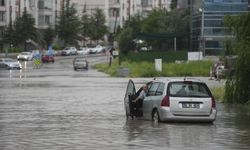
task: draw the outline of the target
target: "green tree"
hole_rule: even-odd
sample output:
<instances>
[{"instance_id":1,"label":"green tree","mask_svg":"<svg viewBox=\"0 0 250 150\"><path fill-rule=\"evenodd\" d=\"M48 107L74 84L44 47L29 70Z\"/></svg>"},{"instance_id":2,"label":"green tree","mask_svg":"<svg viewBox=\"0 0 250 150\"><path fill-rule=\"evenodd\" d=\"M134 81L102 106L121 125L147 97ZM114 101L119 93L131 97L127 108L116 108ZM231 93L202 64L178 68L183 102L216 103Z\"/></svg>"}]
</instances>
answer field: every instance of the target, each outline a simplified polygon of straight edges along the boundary
<instances>
[{"instance_id":1,"label":"green tree","mask_svg":"<svg viewBox=\"0 0 250 150\"><path fill-rule=\"evenodd\" d=\"M121 31L118 42L119 42L119 63L121 62L124 56L128 54L129 51L134 50L135 46L134 48L133 36L133 32L132 28L129 27L127 28L122 31Z\"/></svg>"},{"instance_id":2,"label":"green tree","mask_svg":"<svg viewBox=\"0 0 250 150\"><path fill-rule=\"evenodd\" d=\"M189 15L186 10L179 10L181 11L174 10L170 12L166 10L162 9L155 9L150 13L148 17L144 19L142 24L141 27L141 31L145 33L148 33L148 37L144 37L150 45L158 49L172 49L174 48L173 43L175 37L177 37L177 47L179 49L187 49L188 47L188 36L190 31L189 30Z\"/></svg>"},{"instance_id":3,"label":"green tree","mask_svg":"<svg viewBox=\"0 0 250 150\"><path fill-rule=\"evenodd\" d=\"M85 40L83 41L87 40L86 38L91 36L91 27L92 29L91 24L91 16L87 13L86 8L86 3L82 12L81 23L81 40Z\"/></svg>"},{"instance_id":4,"label":"green tree","mask_svg":"<svg viewBox=\"0 0 250 150\"><path fill-rule=\"evenodd\" d=\"M53 28L49 27L48 28L44 30L43 36L43 40L44 40L46 44L46 48L48 48L48 46L52 44L53 40L56 35L55 30Z\"/></svg>"},{"instance_id":5,"label":"green tree","mask_svg":"<svg viewBox=\"0 0 250 150\"><path fill-rule=\"evenodd\" d=\"M249 79L250 69L250 39L249 34L250 36L250 13L248 13L238 16L227 16L225 20L226 24L231 30L234 34L235 34L237 43L235 47L234 46L234 51L238 56L235 68L236 68L236 71L234 75L229 77L228 78L226 85L225 99L227 102L234 103L245 103L250 101L250 77Z\"/></svg>"},{"instance_id":6,"label":"green tree","mask_svg":"<svg viewBox=\"0 0 250 150\"><path fill-rule=\"evenodd\" d=\"M36 41L37 41L37 29L35 27L35 19L29 14L27 14L26 9L25 9L21 17L17 17L14 24L14 29L15 43L18 44L24 44L24 49L27 50L26 47L26 41L29 39Z\"/></svg>"},{"instance_id":7,"label":"green tree","mask_svg":"<svg viewBox=\"0 0 250 150\"><path fill-rule=\"evenodd\" d=\"M10 47L16 45L15 34L13 26L12 21L10 21L9 25L5 28L3 38L3 43L8 43Z\"/></svg>"},{"instance_id":8,"label":"green tree","mask_svg":"<svg viewBox=\"0 0 250 150\"><path fill-rule=\"evenodd\" d=\"M177 8L177 0L171 0L171 2L170 6L171 10L173 10Z\"/></svg>"},{"instance_id":9,"label":"green tree","mask_svg":"<svg viewBox=\"0 0 250 150\"><path fill-rule=\"evenodd\" d=\"M79 38L79 34L81 22L80 21L78 18L76 8L75 10L75 6L70 4L70 0L66 0L65 5L63 4L64 7L63 8L61 13L59 22L57 24L57 32L60 39L63 40L65 45L76 45Z\"/></svg>"},{"instance_id":10,"label":"green tree","mask_svg":"<svg viewBox=\"0 0 250 150\"><path fill-rule=\"evenodd\" d=\"M125 25L125 28L129 27L130 28L134 31L132 32L135 33L141 32L141 27L143 18L142 20L142 18L139 14L135 14L137 15L132 16L126 21L124 27Z\"/></svg>"},{"instance_id":11,"label":"green tree","mask_svg":"<svg viewBox=\"0 0 250 150\"><path fill-rule=\"evenodd\" d=\"M91 26L90 30L91 32L90 37L91 39L96 41L102 39L103 39L104 35L109 32L108 31L107 26L105 24L105 16L102 10L98 8L96 8L92 16L91 17Z\"/></svg>"}]
</instances>

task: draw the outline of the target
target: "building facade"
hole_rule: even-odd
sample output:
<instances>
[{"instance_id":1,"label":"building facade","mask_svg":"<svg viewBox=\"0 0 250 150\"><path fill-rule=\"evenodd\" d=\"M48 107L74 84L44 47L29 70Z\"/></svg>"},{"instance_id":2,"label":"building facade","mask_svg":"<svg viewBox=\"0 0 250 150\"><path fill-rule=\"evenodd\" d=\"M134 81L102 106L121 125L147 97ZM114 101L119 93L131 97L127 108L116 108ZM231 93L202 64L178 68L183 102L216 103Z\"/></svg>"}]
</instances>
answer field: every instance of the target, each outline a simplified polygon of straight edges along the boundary
<instances>
[{"instance_id":1,"label":"building facade","mask_svg":"<svg viewBox=\"0 0 250 150\"><path fill-rule=\"evenodd\" d=\"M24 10L26 9L27 13L31 14L32 16L35 20L35 27L38 29L45 29L49 27L54 27L59 16L61 8L61 0L0 0L0 40L2 39L3 35L4 29L10 22L10 21L14 22L15 21L17 17L21 16ZM3 46L4 43L0 43L0 47L4 47Z\"/></svg>"},{"instance_id":2,"label":"building facade","mask_svg":"<svg viewBox=\"0 0 250 150\"><path fill-rule=\"evenodd\" d=\"M192 41L191 48L192 51L198 51L203 52L203 55L218 55L224 52L225 48L224 42L227 39L233 38L231 32L227 32L228 29L224 27L223 20L226 15L238 15L245 12L249 11L249 0L192 0L191 3L192 20L191 29L191 37Z\"/></svg>"},{"instance_id":3,"label":"building facade","mask_svg":"<svg viewBox=\"0 0 250 150\"><path fill-rule=\"evenodd\" d=\"M147 16L147 14L155 8L164 8L168 10L170 10L170 6L171 0L71 0L72 5L74 3L76 8L78 12L78 16L80 16L84 7L85 7L88 13L92 14L93 10L97 8L102 9L105 15L106 21L106 25L108 26L110 33L114 33L118 27L118 26L123 27L125 21L129 19L129 17L133 16L137 14L143 17Z\"/></svg>"},{"instance_id":4,"label":"building facade","mask_svg":"<svg viewBox=\"0 0 250 150\"><path fill-rule=\"evenodd\" d=\"M102 9L105 15L106 19L106 23L111 33L115 33L118 27L118 26L123 27L126 20L135 15L139 15L143 17L147 16L149 12L156 8L162 8L170 10L171 0L70 0L70 3L74 5L78 13L79 18L80 17L84 8L85 8L90 15L91 15L96 8ZM0 40L1 40L4 28L9 24L10 20L14 22L17 17L21 15L26 8L27 13L31 14L35 21L35 27L38 29L45 29L50 26L50 27L54 27L60 15L61 9L62 11L63 2L66 2L66 0L0 0Z\"/></svg>"}]
</instances>

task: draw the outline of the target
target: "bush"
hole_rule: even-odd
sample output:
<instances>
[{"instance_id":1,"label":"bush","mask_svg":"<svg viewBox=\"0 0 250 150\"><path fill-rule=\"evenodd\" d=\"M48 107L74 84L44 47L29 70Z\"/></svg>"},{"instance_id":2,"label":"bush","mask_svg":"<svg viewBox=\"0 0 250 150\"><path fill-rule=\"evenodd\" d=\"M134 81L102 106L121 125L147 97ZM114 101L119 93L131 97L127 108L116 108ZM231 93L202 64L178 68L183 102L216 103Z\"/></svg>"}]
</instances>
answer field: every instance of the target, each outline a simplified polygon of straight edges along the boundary
<instances>
[{"instance_id":1,"label":"bush","mask_svg":"<svg viewBox=\"0 0 250 150\"><path fill-rule=\"evenodd\" d=\"M55 42L52 46L54 50L62 50L63 49L59 44L55 44Z\"/></svg>"},{"instance_id":2,"label":"bush","mask_svg":"<svg viewBox=\"0 0 250 150\"><path fill-rule=\"evenodd\" d=\"M130 77L149 77L170 76L209 76L210 67L212 66L213 62L211 61L203 61L185 62L180 64L172 63L163 63L162 66L162 72L157 72L155 69L155 64L152 62L145 62L147 61L142 62L138 62L124 61L119 65L117 60L115 60L114 62L113 60L111 67L109 67L108 63L104 64L100 64L96 65L96 68L100 71L102 71L113 76L117 76L117 70L120 66L121 67L129 68L130 73Z\"/></svg>"},{"instance_id":3,"label":"bush","mask_svg":"<svg viewBox=\"0 0 250 150\"><path fill-rule=\"evenodd\" d=\"M125 29L121 32L121 33L119 37L119 42L118 40L119 46L119 62L120 60L119 64L122 60L124 55L125 56L129 51L134 49L134 45L132 33L132 29L131 28L127 28Z\"/></svg>"},{"instance_id":4,"label":"bush","mask_svg":"<svg viewBox=\"0 0 250 150\"><path fill-rule=\"evenodd\" d=\"M179 61L186 61L187 59L187 51L154 51L147 51L143 52L139 52L137 53L133 52L127 53L129 54L125 56L126 60L128 60L134 62L143 62L141 61L153 62L154 64L154 59L161 58L164 63L174 62L178 60Z\"/></svg>"}]
</instances>

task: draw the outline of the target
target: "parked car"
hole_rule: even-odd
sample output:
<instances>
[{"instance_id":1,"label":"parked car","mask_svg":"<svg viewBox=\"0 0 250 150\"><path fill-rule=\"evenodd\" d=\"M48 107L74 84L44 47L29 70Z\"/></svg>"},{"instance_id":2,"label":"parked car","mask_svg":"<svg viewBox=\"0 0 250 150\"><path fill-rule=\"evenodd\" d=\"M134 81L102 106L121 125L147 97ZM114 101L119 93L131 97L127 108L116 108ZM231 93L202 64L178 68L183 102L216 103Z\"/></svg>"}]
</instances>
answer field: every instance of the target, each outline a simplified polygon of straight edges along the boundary
<instances>
[{"instance_id":1,"label":"parked car","mask_svg":"<svg viewBox=\"0 0 250 150\"><path fill-rule=\"evenodd\" d=\"M100 53L105 51L104 47L100 45L95 46L97 47L91 48L90 49L90 53L94 54L95 53Z\"/></svg>"},{"instance_id":2,"label":"parked car","mask_svg":"<svg viewBox=\"0 0 250 150\"><path fill-rule=\"evenodd\" d=\"M83 69L89 70L88 69L88 60L87 62L86 58L82 57L75 57L73 61L73 66L74 70Z\"/></svg>"},{"instance_id":3,"label":"parked car","mask_svg":"<svg viewBox=\"0 0 250 150\"><path fill-rule=\"evenodd\" d=\"M17 57L18 60L31 61L33 59L34 55L32 52L21 52Z\"/></svg>"},{"instance_id":4,"label":"parked car","mask_svg":"<svg viewBox=\"0 0 250 150\"><path fill-rule=\"evenodd\" d=\"M77 53L77 49L74 47L66 47L62 50L61 55L65 56L72 55L76 55Z\"/></svg>"},{"instance_id":5,"label":"parked car","mask_svg":"<svg viewBox=\"0 0 250 150\"><path fill-rule=\"evenodd\" d=\"M194 122L192 121L201 122L211 122L215 121L217 113L215 100L207 85L199 80L186 78L182 79L173 79L164 78L153 80L147 83L148 87L148 91L146 96L143 101L142 108L139 108L140 114L141 115L135 117L144 119L151 120L155 122L163 121L164 122L175 121L179 121ZM132 80L129 80L124 100L124 103L126 115L128 117L133 115L133 109L131 103L132 99L138 95L142 89L140 89L136 92L134 84Z\"/></svg>"},{"instance_id":6,"label":"parked car","mask_svg":"<svg viewBox=\"0 0 250 150\"><path fill-rule=\"evenodd\" d=\"M77 54L80 55L84 55L89 54L90 51L89 48L85 47L81 47L83 48L79 48L77 51Z\"/></svg>"},{"instance_id":7,"label":"parked car","mask_svg":"<svg viewBox=\"0 0 250 150\"><path fill-rule=\"evenodd\" d=\"M41 58L43 63L47 63L51 62L54 63L55 61L54 56L52 55L45 54L41 56L43 57Z\"/></svg>"},{"instance_id":8,"label":"parked car","mask_svg":"<svg viewBox=\"0 0 250 150\"><path fill-rule=\"evenodd\" d=\"M22 69L22 66L19 61L15 60L11 58L0 58L0 68L9 69L20 69L18 70Z\"/></svg>"}]
</instances>

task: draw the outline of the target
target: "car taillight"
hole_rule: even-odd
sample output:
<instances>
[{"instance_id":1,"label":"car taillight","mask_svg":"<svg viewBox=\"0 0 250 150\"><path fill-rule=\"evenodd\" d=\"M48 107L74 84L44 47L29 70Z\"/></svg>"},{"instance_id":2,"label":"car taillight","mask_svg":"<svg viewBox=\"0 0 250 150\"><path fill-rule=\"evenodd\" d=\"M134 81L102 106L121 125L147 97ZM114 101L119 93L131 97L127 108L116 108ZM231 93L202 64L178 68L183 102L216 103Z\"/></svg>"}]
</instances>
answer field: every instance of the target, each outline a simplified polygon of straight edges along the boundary
<instances>
[{"instance_id":1,"label":"car taillight","mask_svg":"<svg viewBox=\"0 0 250 150\"><path fill-rule=\"evenodd\" d=\"M162 101L161 104L161 106L169 107L170 104L169 100L169 96L165 96Z\"/></svg>"},{"instance_id":2,"label":"car taillight","mask_svg":"<svg viewBox=\"0 0 250 150\"><path fill-rule=\"evenodd\" d=\"M212 100L212 108L216 108L216 104L215 99L213 96L211 102Z\"/></svg>"}]
</instances>

